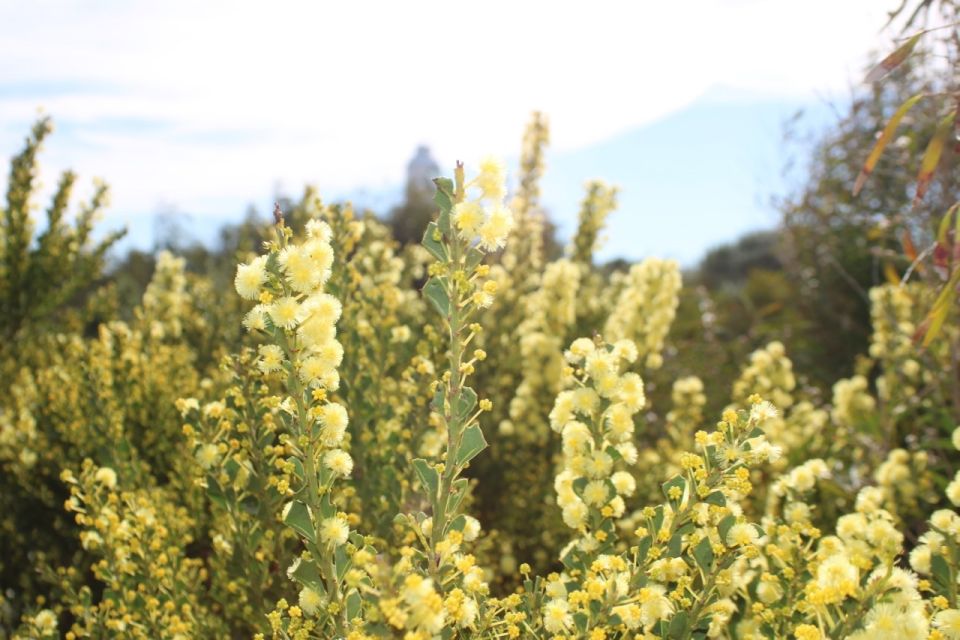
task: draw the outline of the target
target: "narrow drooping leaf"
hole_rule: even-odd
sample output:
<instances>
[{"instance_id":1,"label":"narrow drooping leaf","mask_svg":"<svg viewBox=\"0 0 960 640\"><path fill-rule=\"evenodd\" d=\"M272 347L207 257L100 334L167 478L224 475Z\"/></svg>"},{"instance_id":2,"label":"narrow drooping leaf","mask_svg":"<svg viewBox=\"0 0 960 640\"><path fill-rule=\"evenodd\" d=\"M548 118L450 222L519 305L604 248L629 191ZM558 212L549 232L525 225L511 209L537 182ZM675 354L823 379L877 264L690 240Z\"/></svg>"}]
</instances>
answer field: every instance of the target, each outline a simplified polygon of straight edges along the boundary
<instances>
[{"instance_id":1,"label":"narrow drooping leaf","mask_svg":"<svg viewBox=\"0 0 960 640\"><path fill-rule=\"evenodd\" d=\"M952 131L955 112L954 110L940 121L934 134L928 145L921 162L921 167L918 175L916 191L913 203L914 208L918 205L928 189L940 160L946 141Z\"/></svg>"},{"instance_id":2,"label":"narrow drooping leaf","mask_svg":"<svg viewBox=\"0 0 960 640\"><path fill-rule=\"evenodd\" d=\"M854 185L853 194L857 195L862 189L867 179L875 167L885 148L892 138L904 116L926 94L918 94L903 102L888 122L869 155Z\"/></svg>"},{"instance_id":3,"label":"narrow drooping leaf","mask_svg":"<svg viewBox=\"0 0 960 640\"><path fill-rule=\"evenodd\" d=\"M905 255L911 262L917 259L918 253L911 234L909 230L904 230L901 241L904 249Z\"/></svg>"},{"instance_id":4,"label":"narrow drooping leaf","mask_svg":"<svg viewBox=\"0 0 960 640\"><path fill-rule=\"evenodd\" d=\"M942 218L938 227L937 242L941 244L947 244L949 228L953 220L953 216L960 205L960 203L954 203L947 211Z\"/></svg>"},{"instance_id":5,"label":"narrow drooping leaf","mask_svg":"<svg viewBox=\"0 0 960 640\"><path fill-rule=\"evenodd\" d=\"M960 281L960 268L956 268L941 290L935 302L923 324L924 328L922 344L924 348L928 347L938 335L948 315L956 296L956 288Z\"/></svg>"},{"instance_id":6,"label":"narrow drooping leaf","mask_svg":"<svg viewBox=\"0 0 960 640\"><path fill-rule=\"evenodd\" d=\"M905 61L913 51L924 32L920 32L911 37L903 44L887 56L878 64L872 68L865 78L865 83L872 83L882 78Z\"/></svg>"},{"instance_id":7,"label":"narrow drooping leaf","mask_svg":"<svg viewBox=\"0 0 960 640\"><path fill-rule=\"evenodd\" d=\"M895 268L891 263L885 261L883 268L884 276L888 283L894 286L900 284L900 277Z\"/></svg>"}]
</instances>

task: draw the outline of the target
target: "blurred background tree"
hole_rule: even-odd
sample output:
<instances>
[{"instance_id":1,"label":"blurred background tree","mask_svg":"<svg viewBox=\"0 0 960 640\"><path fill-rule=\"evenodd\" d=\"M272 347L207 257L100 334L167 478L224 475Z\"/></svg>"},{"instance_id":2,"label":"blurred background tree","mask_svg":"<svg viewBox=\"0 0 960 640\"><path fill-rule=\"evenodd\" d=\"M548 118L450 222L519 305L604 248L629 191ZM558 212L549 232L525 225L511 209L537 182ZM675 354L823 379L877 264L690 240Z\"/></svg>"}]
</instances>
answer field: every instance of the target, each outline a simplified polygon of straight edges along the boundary
<instances>
[{"instance_id":1,"label":"blurred background tree","mask_svg":"<svg viewBox=\"0 0 960 640\"><path fill-rule=\"evenodd\" d=\"M440 174L439 168L428 147L421 144L407 166L407 173L404 194L404 201L392 209L385 218L393 233L393 238L402 244L415 244L420 242L428 223L433 219L436 209L433 199L435 188L432 180Z\"/></svg>"}]
</instances>

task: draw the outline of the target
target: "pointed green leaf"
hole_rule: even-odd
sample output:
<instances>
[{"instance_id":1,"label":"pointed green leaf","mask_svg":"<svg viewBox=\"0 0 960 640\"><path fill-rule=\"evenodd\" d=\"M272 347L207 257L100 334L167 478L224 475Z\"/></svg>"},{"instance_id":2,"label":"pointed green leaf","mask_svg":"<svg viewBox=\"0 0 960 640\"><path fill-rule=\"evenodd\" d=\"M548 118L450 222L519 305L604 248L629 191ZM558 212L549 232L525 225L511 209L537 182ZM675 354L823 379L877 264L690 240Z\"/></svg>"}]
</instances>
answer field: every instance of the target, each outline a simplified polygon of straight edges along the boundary
<instances>
[{"instance_id":1,"label":"pointed green leaf","mask_svg":"<svg viewBox=\"0 0 960 640\"><path fill-rule=\"evenodd\" d=\"M434 180L437 190L434 197L434 201L440 209L437 221L438 227L442 233L449 234L451 230L450 221L450 217L454 204L454 184L449 178L438 178Z\"/></svg>"},{"instance_id":2,"label":"pointed green leaf","mask_svg":"<svg viewBox=\"0 0 960 640\"><path fill-rule=\"evenodd\" d=\"M950 568L944 557L938 554L931 555L931 572L935 582L939 590L945 591L949 590L951 585L950 574Z\"/></svg>"},{"instance_id":3,"label":"pointed green leaf","mask_svg":"<svg viewBox=\"0 0 960 640\"><path fill-rule=\"evenodd\" d=\"M662 490L665 497L672 503L678 503L682 500L686 485L686 481L682 476L678 475L662 484ZM678 497L671 495L671 493L679 493Z\"/></svg>"},{"instance_id":4,"label":"pointed green leaf","mask_svg":"<svg viewBox=\"0 0 960 640\"><path fill-rule=\"evenodd\" d=\"M461 419L466 419L477 404L477 394L471 387L464 387L457 402L456 411L457 416Z\"/></svg>"},{"instance_id":5,"label":"pointed green leaf","mask_svg":"<svg viewBox=\"0 0 960 640\"><path fill-rule=\"evenodd\" d=\"M260 504L259 500L256 496L250 495L246 495L239 502L240 509L250 515L255 515L258 513Z\"/></svg>"},{"instance_id":6,"label":"pointed green leaf","mask_svg":"<svg viewBox=\"0 0 960 640\"><path fill-rule=\"evenodd\" d=\"M446 319L450 311L449 306L450 304L449 297L441 281L435 277L431 277L424 287L423 292L440 314Z\"/></svg>"},{"instance_id":7,"label":"pointed green leaf","mask_svg":"<svg viewBox=\"0 0 960 640\"><path fill-rule=\"evenodd\" d=\"M683 533L678 531L672 536L667 545L668 556L674 558L681 556L683 537Z\"/></svg>"},{"instance_id":8,"label":"pointed green leaf","mask_svg":"<svg viewBox=\"0 0 960 640\"><path fill-rule=\"evenodd\" d=\"M653 528L652 532L655 533L659 532L663 524L665 516L664 509L664 505L658 505L655 509L653 518L652 519Z\"/></svg>"},{"instance_id":9,"label":"pointed green leaf","mask_svg":"<svg viewBox=\"0 0 960 640\"><path fill-rule=\"evenodd\" d=\"M696 546L693 551L693 555L699 566L705 573L709 571L713 562L714 555L711 543L708 537L704 537Z\"/></svg>"},{"instance_id":10,"label":"pointed green leaf","mask_svg":"<svg viewBox=\"0 0 960 640\"><path fill-rule=\"evenodd\" d=\"M356 589L352 589L348 594L346 598L346 611L347 619L350 620L360 617L362 606L362 600L360 595Z\"/></svg>"},{"instance_id":11,"label":"pointed green leaf","mask_svg":"<svg viewBox=\"0 0 960 640\"><path fill-rule=\"evenodd\" d=\"M226 508L227 501L222 488L215 478L211 477L208 477L206 491L207 497L215 504L221 508Z\"/></svg>"},{"instance_id":12,"label":"pointed green leaf","mask_svg":"<svg viewBox=\"0 0 960 640\"><path fill-rule=\"evenodd\" d=\"M589 481L588 478L580 477L575 479L572 483L572 488L575 494L582 499L582 495L585 488Z\"/></svg>"},{"instance_id":13,"label":"pointed green leaf","mask_svg":"<svg viewBox=\"0 0 960 640\"><path fill-rule=\"evenodd\" d=\"M704 502L718 506L726 506L726 500L724 494L720 491L716 491L711 493L704 498Z\"/></svg>"},{"instance_id":14,"label":"pointed green leaf","mask_svg":"<svg viewBox=\"0 0 960 640\"><path fill-rule=\"evenodd\" d=\"M457 466L461 467L467 463L487 447L487 443L479 426L474 424L467 428L464 432L457 450L455 458Z\"/></svg>"},{"instance_id":15,"label":"pointed green leaf","mask_svg":"<svg viewBox=\"0 0 960 640\"><path fill-rule=\"evenodd\" d=\"M718 525L718 531L720 535L721 540L727 541L727 535L730 529L736 522L736 518L732 515L727 515Z\"/></svg>"},{"instance_id":16,"label":"pointed green leaf","mask_svg":"<svg viewBox=\"0 0 960 640\"><path fill-rule=\"evenodd\" d=\"M652 545L653 539L651 535L645 535L640 541L638 545L638 554L637 554L640 559L645 559L648 552ZM637 575L640 577L641 573Z\"/></svg>"},{"instance_id":17,"label":"pointed green leaf","mask_svg":"<svg viewBox=\"0 0 960 640\"><path fill-rule=\"evenodd\" d=\"M424 489L428 494L432 504L436 497L439 489L440 477L436 468L429 464L425 459L418 459L413 460L413 467Z\"/></svg>"},{"instance_id":18,"label":"pointed green leaf","mask_svg":"<svg viewBox=\"0 0 960 640\"><path fill-rule=\"evenodd\" d=\"M466 261L466 271L471 271L484 261L485 254L474 246L467 250Z\"/></svg>"},{"instance_id":19,"label":"pointed green leaf","mask_svg":"<svg viewBox=\"0 0 960 640\"><path fill-rule=\"evenodd\" d=\"M293 466L293 473L296 478L303 480L305 476L302 462L297 458L293 456L287 457L287 462Z\"/></svg>"},{"instance_id":20,"label":"pointed green leaf","mask_svg":"<svg viewBox=\"0 0 960 640\"><path fill-rule=\"evenodd\" d=\"M462 532L466 525L467 521L465 515L460 514L449 523L448 529L452 531L460 531Z\"/></svg>"},{"instance_id":21,"label":"pointed green leaf","mask_svg":"<svg viewBox=\"0 0 960 640\"><path fill-rule=\"evenodd\" d=\"M315 529L308 506L300 501L293 501L284 515L283 522L299 533L312 543L316 543L316 536Z\"/></svg>"},{"instance_id":22,"label":"pointed green leaf","mask_svg":"<svg viewBox=\"0 0 960 640\"><path fill-rule=\"evenodd\" d=\"M305 561L301 558L297 558L292 567L288 572L289 577L303 585L311 588L322 594L326 592L323 586L323 579L320 571L317 565L312 561Z\"/></svg>"},{"instance_id":23,"label":"pointed green leaf","mask_svg":"<svg viewBox=\"0 0 960 640\"><path fill-rule=\"evenodd\" d=\"M443 415L445 408L444 404L445 402L445 387L441 385L438 385L432 401L431 402L431 406L432 410Z\"/></svg>"},{"instance_id":24,"label":"pointed green leaf","mask_svg":"<svg viewBox=\"0 0 960 640\"><path fill-rule=\"evenodd\" d=\"M322 496L320 503L320 517L324 519L334 517L337 512L337 508L330 502L330 495L329 493Z\"/></svg>"},{"instance_id":25,"label":"pointed green leaf","mask_svg":"<svg viewBox=\"0 0 960 640\"><path fill-rule=\"evenodd\" d=\"M689 613L686 611L679 611L673 618L669 626L669 635L666 637L675 638L679 638L683 637L686 630L689 618Z\"/></svg>"},{"instance_id":26,"label":"pointed green leaf","mask_svg":"<svg viewBox=\"0 0 960 640\"><path fill-rule=\"evenodd\" d=\"M458 511L461 504L466 496L469 482L467 478L460 478L453 482L453 483L450 495L448 499L447 513L455 513Z\"/></svg>"},{"instance_id":27,"label":"pointed green leaf","mask_svg":"<svg viewBox=\"0 0 960 640\"><path fill-rule=\"evenodd\" d=\"M422 240L422 244L432 256L441 262L446 262L448 257L446 249L441 241L442 236L435 222L430 222L427 227Z\"/></svg>"},{"instance_id":28,"label":"pointed green leaf","mask_svg":"<svg viewBox=\"0 0 960 640\"><path fill-rule=\"evenodd\" d=\"M346 573L352 565L351 561L347 556L344 544L335 549L335 565L337 578L338 582L342 582Z\"/></svg>"},{"instance_id":29,"label":"pointed green leaf","mask_svg":"<svg viewBox=\"0 0 960 640\"><path fill-rule=\"evenodd\" d=\"M573 615L575 624L578 630L581 634L585 634L587 629L588 617L584 612L578 612Z\"/></svg>"}]
</instances>

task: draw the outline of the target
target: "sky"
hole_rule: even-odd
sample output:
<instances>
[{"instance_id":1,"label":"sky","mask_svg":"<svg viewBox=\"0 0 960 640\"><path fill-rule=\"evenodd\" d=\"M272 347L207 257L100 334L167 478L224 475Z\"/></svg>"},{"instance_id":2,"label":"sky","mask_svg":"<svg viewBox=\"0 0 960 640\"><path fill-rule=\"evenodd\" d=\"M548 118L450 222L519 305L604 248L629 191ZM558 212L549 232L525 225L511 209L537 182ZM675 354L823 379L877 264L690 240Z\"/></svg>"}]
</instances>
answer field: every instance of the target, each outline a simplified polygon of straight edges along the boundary
<instances>
[{"instance_id":1,"label":"sky","mask_svg":"<svg viewBox=\"0 0 960 640\"><path fill-rule=\"evenodd\" d=\"M351 195L384 206L402 183L406 162L420 143L429 145L443 168L494 153L515 164L524 124L535 108L549 115L551 139L544 199L564 234L572 231L582 182L595 177L620 178L622 210L612 219L604 257L636 258L653 253L690 262L709 245L773 221L763 200L784 185L777 179L779 122L797 108L817 109L831 100L842 100L862 76L870 51L891 49L892 34L881 31L894 0L689 0L685 2L416 2L188 2L0 0L0 155L13 156L39 112L52 115L56 128L42 155L42 181L49 191L60 171L72 167L86 186L97 176L110 183L113 200L102 227L130 226L132 243L149 246L154 215L164 210L184 213L197 237L208 237L219 223L239 220L251 203L265 213L277 191L298 195L306 183L316 184L329 200ZM685 232L711 200L724 215L723 224L703 227L695 239ZM694 198L645 195L643 190L669 183ZM706 155L715 162L693 173L682 159ZM738 126L729 128L714 115L733 105ZM656 165L655 157L673 153L672 167ZM604 177L602 167L633 169Z\"/></svg>"}]
</instances>

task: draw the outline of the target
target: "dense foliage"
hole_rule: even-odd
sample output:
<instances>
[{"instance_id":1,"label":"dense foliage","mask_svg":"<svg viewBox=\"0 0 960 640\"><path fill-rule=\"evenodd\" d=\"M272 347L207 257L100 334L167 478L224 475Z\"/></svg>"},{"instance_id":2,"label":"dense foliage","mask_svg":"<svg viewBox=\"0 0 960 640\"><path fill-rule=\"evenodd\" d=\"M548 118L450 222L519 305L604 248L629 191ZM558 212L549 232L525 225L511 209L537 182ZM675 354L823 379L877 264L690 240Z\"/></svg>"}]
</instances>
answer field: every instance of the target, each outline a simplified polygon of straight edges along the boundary
<instances>
[{"instance_id":1,"label":"dense foliage","mask_svg":"<svg viewBox=\"0 0 960 640\"><path fill-rule=\"evenodd\" d=\"M539 195L548 123L536 113L524 138L515 190L508 194L504 166L491 158L435 181L430 203L415 183L388 225L347 205L326 205L312 188L261 223L254 218L223 233L223 248L130 256L123 270L104 276L104 255L116 237L92 243L92 221L107 197L103 188L66 224L73 174L62 177L40 233L34 228L37 152L51 125L41 120L12 164L0 229L0 490L0 638L587 638L960 638L960 330L952 304L960 258L949 152L925 206L904 208L902 197L913 178L910 138L859 201L849 191L872 141L863 141L904 97L928 84L916 67L903 67L890 88L857 102L846 119L815 148L808 184L784 206L784 233L754 235L712 253L690 274L664 259L600 266L594 257L617 201L617 188L597 180L586 185L576 232L566 250L558 252ZM911 136L934 137L935 112L915 119ZM419 244L404 241L426 224ZM942 308L935 339L928 330Z\"/></svg>"}]
</instances>

